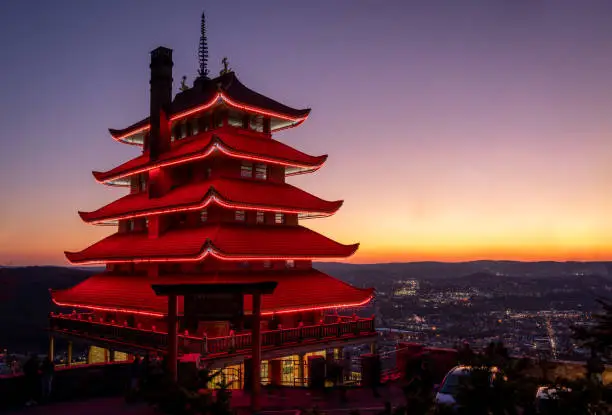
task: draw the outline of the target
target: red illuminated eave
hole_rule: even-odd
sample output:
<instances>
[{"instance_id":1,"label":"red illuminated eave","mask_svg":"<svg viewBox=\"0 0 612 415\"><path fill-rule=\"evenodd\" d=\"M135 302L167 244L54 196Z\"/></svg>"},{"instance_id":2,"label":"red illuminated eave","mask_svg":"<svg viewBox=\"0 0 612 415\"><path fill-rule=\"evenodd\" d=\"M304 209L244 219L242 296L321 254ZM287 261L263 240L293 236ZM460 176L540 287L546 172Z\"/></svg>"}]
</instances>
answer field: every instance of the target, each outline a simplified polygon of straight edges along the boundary
<instances>
[{"instance_id":1,"label":"red illuminated eave","mask_svg":"<svg viewBox=\"0 0 612 415\"><path fill-rule=\"evenodd\" d=\"M158 198L149 198L147 192L130 194L93 212L78 212L85 222L97 224L112 221L135 218L152 215L201 210L212 205L216 205L231 209L244 210L252 210L293 214L299 214L301 218L328 216L336 212L342 206L342 201L326 201L316 197L298 188L285 183L274 183L267 181L221 178L181 186Z\"/></svg>"},{"instance_id":2,"label":"red illuminated eave","mask_svg":"<svg viewBox=\"0 0 612 415\"><path fill-rule=\"evenodd\" d=\"M250 225L226 223L210 224L195 228L171 230L156 238L149 238L147 234L142 232L116 233L79 252L65 252L67 259L74 264L122 263L129 262L140 263L201 261L210 256L224 260L237 261L260 260L309 260L323 258L345 258L353 255L360 244L343 245L311 230L300 226L270 225Z\"/></svg>"},{"instance_id":3,"label":"red illuminated eave","mask_svg":"<svg viewBox=\"0 0 612 415\"><path fill-rule=\"evenodd\" d=\"M215 154L225 155L234 158L275 165L285 166L287 175L291 175L314 171L320 168L327 158L326 155L316 157L308 155L278 141L231 127L225 127L209 132L205 132L186 139L173 142L170 150L160 156L157 161L152 162L146 152L140 156L128 161L117 167L106 172L92 172L95 178L99 183L113 184L119 181L125 182L128 177L155 169L167 167L205 159Z\"/></svg>"},{"instance_id":4,"label":"red illuminated eave","mask_svg":"<svg viewBox=\"0 0 612 415\"><path fill-rule=\"evenodd\" d=\"M269 98L249 89L240 82L233 72L232 72L211 80L198 80L193 87L176 95L171 105L170 112L170 121L177 121L193 115L207 111L217 105L224 105L242 111L268 117L272 120L272 130L279 130L296 126L302 123L309 115L311 109L294 109ZM135 145L142 145L142 136L150 129L149 118L140 121L122 130L109 130L113 138L118 141Z\"/></svg>"},{"instance_id":5,"label":"red illuminated eave","mask_svg":"<svg viewBox=\"0 0 612 415\"><path fill-rule=\"evenodd\" d=\"M96 275L69 289L52 291L53 302L61 306L108 311L151 315L162 317L167 313L167 298L155 295L151 287L153 283L157 285L170 284L216 284L255 283L265 281L275 281L279 284L272 295L263 295L262 310L264 315L277 314L362 306L368 303L373 298L373 289L359 289L316 270L306 270L255 272L230 272L187 276L177 275L159 277L154 280L144 276L131 276L107 274ZM245 311L249 314L252 310L252 299L248 294L245 298ZM179 300L179 312L182 313L182 296Z\"/></svg>"}]
</instances>

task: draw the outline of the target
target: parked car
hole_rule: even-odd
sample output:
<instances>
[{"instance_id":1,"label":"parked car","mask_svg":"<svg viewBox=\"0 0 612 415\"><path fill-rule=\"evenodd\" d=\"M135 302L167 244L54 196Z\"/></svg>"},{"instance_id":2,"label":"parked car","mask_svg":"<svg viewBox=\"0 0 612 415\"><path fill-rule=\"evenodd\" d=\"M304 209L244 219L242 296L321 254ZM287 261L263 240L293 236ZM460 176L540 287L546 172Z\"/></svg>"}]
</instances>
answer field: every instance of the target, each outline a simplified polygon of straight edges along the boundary
<instances>
[{"instance_id":1,"label":"parked car","mask_svg":"<svg viewBox=\"0 0 612 415\"><path fill-rule=\"evenodd\" d=\"M467 381L469 375L472 373L473 369L471 366L456 366L447 373L440 385L436 387L435 405L439 409L443 408L456 410L458 407L457 398L462 384ZM490 380L492 386L494 381L501 374L495 366L490 369Z\"/></svg>"}]
</instances>

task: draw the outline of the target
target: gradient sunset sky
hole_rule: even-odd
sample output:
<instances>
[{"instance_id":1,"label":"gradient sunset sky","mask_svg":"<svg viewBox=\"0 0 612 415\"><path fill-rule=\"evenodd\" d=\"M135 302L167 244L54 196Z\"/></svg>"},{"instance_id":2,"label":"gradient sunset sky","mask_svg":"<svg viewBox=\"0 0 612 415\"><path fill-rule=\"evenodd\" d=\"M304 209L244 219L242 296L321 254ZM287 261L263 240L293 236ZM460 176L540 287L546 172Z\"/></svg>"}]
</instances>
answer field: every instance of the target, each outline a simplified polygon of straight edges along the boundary
<instances>
[{"instance_id":1,"label":"gradient sunset sky","mask_svg":"<svg viewBox=\"0 0 612 415\"><path fill-rule=\"evenodd\" d=\"M344 207L332 218L303 221L305 225L343 243L362 242L351 262L494 259L612 260L612 1L337 1L98 1L22 1L3 2L0 18L1 53L0 80L0 264L66 264L63 250L80 250L114 230L81 223L76 210L94 210L126 192L95 183L90 170L107 170L138 154L137 148L114 142L106 128L122 128L148 115L149 52L160 44L174 49L175 90L184 74L191 82L196 76L200 15L206 9L210 58L213 75L218 72L223 55L245 85L293 107L314 109L305 124L274 137L312 155L329 154L328 162L316 173L290 179L291 183L328 200L345 199Z\"/></svg>"}]
</instances>

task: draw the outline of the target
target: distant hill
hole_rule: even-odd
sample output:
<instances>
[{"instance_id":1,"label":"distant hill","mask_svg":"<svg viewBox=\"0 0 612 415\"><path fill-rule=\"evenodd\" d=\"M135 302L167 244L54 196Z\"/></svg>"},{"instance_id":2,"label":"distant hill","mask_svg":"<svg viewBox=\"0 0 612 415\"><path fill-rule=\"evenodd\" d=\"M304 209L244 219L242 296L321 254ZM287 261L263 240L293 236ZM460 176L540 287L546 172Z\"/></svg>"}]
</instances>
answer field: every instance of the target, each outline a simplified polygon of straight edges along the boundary
<instances>
[{"instance_id":1,"label":"distant hill","mask_svg":"<svg viewBox=\"0 0 612 415\"><path fill-rule=\"evenodd\" d=\"M19 351L42 351L46 349L48 335L45 330L48 325L47 315L54 307L50 299L49 288L60 289L73 286L99 270L87 270L62 267L6 267L0 269L0 348L7 348Z\"/></svg>"},{"instance_id":2,"label":"distant hill","mask_svg":"<svg viewBox=\"0 0 612 415\"><path fill-rule=\"evenodd\" d=\"M509 277L550 277L576 275L597 275L607 277L612 276L612 262L555 262L551 261L533 262L481 260L476 261L453 263L441 262L421 262L370 264L318 263L313 265L318 269L336 276L346 276L350 278L357 276L362 273L372 274L377 272L384 276L389 276L395 278L446 278L461 277L466 275L483 273Z\"/></svg>"}]
</instances>

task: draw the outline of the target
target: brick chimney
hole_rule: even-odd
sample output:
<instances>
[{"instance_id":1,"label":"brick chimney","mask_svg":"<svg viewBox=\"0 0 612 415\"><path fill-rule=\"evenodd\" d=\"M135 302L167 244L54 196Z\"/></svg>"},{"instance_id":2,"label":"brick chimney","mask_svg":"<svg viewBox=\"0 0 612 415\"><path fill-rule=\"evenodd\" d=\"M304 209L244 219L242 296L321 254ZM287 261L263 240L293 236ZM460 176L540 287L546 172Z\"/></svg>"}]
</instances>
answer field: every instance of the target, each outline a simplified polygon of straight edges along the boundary
<instances>
[{"instance_id":1,"label":"brick chimney","mask_svg":"<svg viewBox=\"0 0 612 415\"><path fill-rule=\"evenodd\" d=\"M151 52L151 58L150 69L151 73L150 86L150 131L145 143L145 150L149 150L150 160L155 160L164 152L169 150L170 146L170 132L168 115L172 98L172 71L173 67L172 50L164 47L159 47Z\"/></svg>"}]
</instances>

